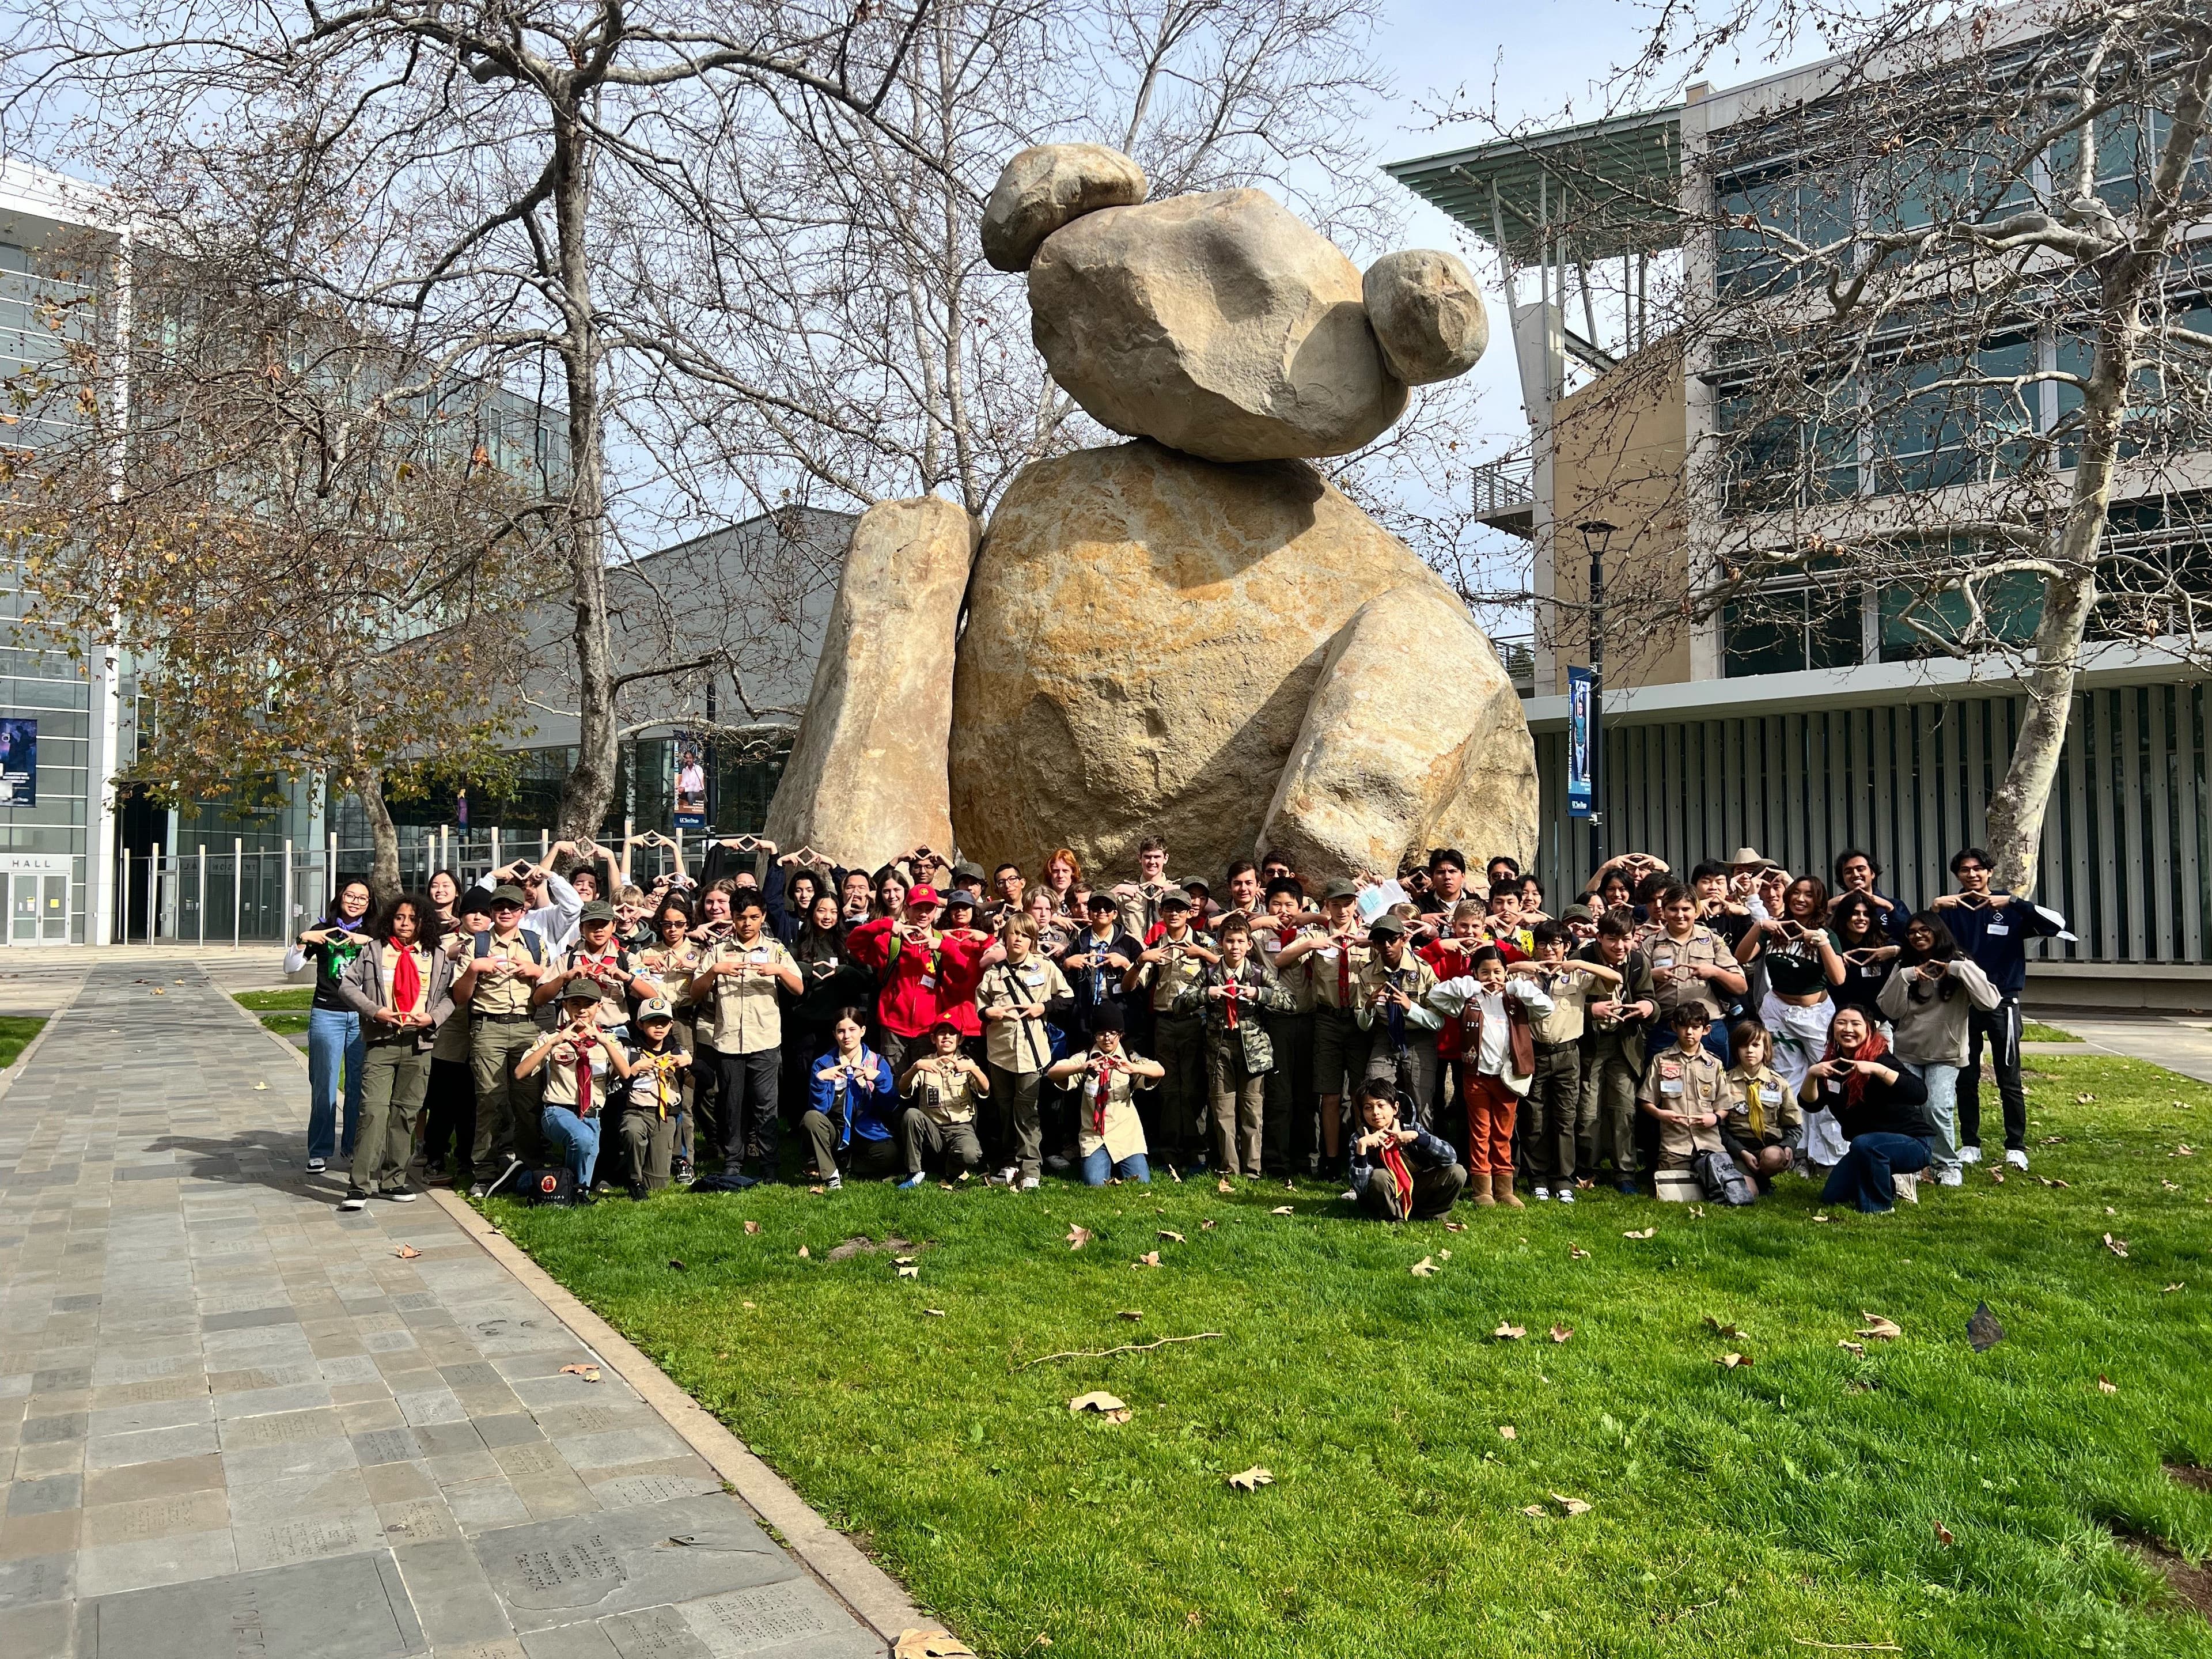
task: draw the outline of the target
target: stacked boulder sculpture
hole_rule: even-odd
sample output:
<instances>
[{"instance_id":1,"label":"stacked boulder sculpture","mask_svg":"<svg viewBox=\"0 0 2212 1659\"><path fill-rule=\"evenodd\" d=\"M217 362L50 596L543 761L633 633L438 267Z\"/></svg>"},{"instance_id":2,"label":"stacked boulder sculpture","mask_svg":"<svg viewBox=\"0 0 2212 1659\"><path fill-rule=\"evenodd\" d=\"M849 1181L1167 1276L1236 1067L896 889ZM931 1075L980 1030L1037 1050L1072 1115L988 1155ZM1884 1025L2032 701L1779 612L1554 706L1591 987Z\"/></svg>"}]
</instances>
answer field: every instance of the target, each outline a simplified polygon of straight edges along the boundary
<instances>
[{"instance_id":1,"label":"stacked boulder sculpture","mask_svg":"<svg viewBox=\"0 0 2212 1659\"><path fill-rule=\"evenodd\" d=\"M1369 444L1403 414L1410 386L1464 374L1488 343L1480 294L1455 256L1426 250L1390 254L1361 274L1340 250L1259 190L1226 191L1145 202L1145 176L1130 158L1096 145L1025 149L1008 164L983 216L981 246L994 268L1027 272L1034 340L1054 380L1100 423L1134 441L1042 459L1012 480L967 567L964 628L946 614L945 572L970 539L964 515L942 503L884 502L860 521L801 733L769 815L769 836L854 862L953 834L969 856L1036 867L1060 844L1107 871L1130 865L1141 836L1164 835L1180 870L1218 869L1230 858L1279 851L1310 878L1394 870L1404 854L1437 843L1528 857L1534 850L1538 786L1521 702L1491 645L1443 580L1307 464ZM950 715L915 688L950 683ZM911 740L891 768L884 758L894 727ZM899 593L909 571L926 602L908 608Z\"/></svg>"}]
</instances>

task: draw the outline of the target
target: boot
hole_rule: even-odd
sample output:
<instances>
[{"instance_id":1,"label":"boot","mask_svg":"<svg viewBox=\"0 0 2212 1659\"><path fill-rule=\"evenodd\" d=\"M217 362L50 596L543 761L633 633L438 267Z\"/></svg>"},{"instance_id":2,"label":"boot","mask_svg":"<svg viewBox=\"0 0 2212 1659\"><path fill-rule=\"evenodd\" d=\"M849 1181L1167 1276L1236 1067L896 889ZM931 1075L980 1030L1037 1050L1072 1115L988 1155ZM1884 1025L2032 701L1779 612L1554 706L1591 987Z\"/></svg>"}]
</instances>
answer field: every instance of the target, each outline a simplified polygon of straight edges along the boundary
<instances>
[{"instance_id":1,"label":"boot","mask_svg":"<svg viewBox=\"0 0 2212 1659\"><path fill-rule=\"evenodd\" d=\"M1470 1172L1467 1187L1467 1201L1478 1207L1490 1207L1495 1205L1492 1187L1492 1177L1488 1172Z\"/></svg>"},{"instance_id":2,"label":"boot","mask_svg":"<svg viewBox=\"0 0 2212 1659\"><path fill-rule=\"evenodd\" d=\"M1518 1210L1526 1208L1524 1203L1516 1194L1514 1188L1515 1175L1511 1168L1492 1172L1492 1180L1495 1203Z\"/></svg>"}]
</instances>

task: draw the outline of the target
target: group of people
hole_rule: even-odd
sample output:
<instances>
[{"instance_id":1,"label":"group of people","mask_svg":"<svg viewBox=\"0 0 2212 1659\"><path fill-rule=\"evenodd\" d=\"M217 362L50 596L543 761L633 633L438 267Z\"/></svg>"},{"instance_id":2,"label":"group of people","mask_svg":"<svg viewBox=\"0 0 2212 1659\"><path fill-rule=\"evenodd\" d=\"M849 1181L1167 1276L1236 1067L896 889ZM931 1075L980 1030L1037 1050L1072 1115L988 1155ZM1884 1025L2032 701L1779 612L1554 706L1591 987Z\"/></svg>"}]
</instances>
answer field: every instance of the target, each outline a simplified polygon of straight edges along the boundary
<instances>
[{"instance_id":1,"label":"group of people","mask_svg":"<svg viewBox=\"0 0 2212 1659\"><path fill-rule=\"evenodd\" d=\"M417 1172L483 1194L528 1170L535 1190L587 1203L605 1191L738 1190L763 1181L989 1181L1032 1191L1049 1172L1100 1184L1174 1176L1343 1177L1364 1211L1393 1220L1534 1200L1570 1204L1592 1182L1744 1204L1791 1170L1823 1180L1829 1200L1886 1210L1926 1171L1949 1186L1981 1155L1980 1079L1995 1077L2008 1162L2027 1167L2020 1008L2029 940L2063 933L2056 912L1993 888L1989 854L1969 847L1950 862L1957 888L1916 911L1881 890L1879 866L1855 848L1833 861L1834 884L1783 870L1747 847L1681 876L1644 853L1610 858L1555 916L1538 881L1501 856L1474 874L1457 849L1437 848L1395 877L1307 883L1281 859L1232 861L1218 885L1170 876L1165 842L1146 839L1128 878L1095 884L1072 849L1054 850L1033 878L1011 862L988 871L918 846L870 872L745 836L713 842L696 878L669 837L646 834L621 849L568 842L464 884L449 872L374 908L366 880L344 879L289 964L314 967L308 1169L349 1159L345 1206L413 1199ZM656 844L677 854L648 889L628 881L635 854Z\"/></svg>"}]
</instances>

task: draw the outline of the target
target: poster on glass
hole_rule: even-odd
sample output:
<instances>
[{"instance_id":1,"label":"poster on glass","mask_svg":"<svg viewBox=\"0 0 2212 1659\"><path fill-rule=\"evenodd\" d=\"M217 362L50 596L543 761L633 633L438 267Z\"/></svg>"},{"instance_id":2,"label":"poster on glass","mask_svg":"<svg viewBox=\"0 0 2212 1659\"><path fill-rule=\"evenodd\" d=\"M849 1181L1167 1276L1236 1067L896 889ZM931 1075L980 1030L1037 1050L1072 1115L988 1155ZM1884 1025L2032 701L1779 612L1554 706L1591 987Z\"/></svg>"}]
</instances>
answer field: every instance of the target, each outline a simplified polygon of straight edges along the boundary
<instances>
[{"instance_id":1,"label":"poster on glass","mask_svg":"<svg viewBox=\"0 0 2212 1659\"><path fill-rule=\"evenodd\" d=\"M36 720L0 719L0 807L22 807L36 805L37 726Z\"/></svg>"},{"instance_id":2,"label":"poster on glass","mask_svg":"<svg viewBox=\"0 0 2212 1659\"><path fill-rule=\"evenodd\" d=\"M692 733L678 732L672 747L674 769L672 787L674 828L688 830L703 830L708 827L709 810L707 746Z\"/></svg>"}]
</instances>

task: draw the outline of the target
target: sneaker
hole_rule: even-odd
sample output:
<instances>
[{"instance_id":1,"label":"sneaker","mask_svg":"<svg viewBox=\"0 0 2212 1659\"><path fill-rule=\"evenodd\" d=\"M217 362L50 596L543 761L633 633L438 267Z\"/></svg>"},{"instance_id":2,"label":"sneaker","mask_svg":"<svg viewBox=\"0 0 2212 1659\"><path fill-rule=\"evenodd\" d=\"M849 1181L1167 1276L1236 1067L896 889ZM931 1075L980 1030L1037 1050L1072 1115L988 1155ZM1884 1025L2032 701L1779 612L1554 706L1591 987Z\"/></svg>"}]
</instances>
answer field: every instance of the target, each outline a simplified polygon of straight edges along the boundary
<instances>
[{"instance_id":1,"label":"sneaker","mask_svg":"<svg viewBox=\"0 0 2212 1659\"><path fill-rule=\"evenodd\" d=\"M672 1170L672 1181L679 1184L690 1184L695 1178L693 1167L689 1159L678 1159L674 1161Z\"/></svg>"},{"instance_id":2,"label":"sneaker","mask_svg":"<svg viewBox=\"0 0 2212 1659\"><path fill-rule=\"evenodd\" d=\"M909 1190L921 1187L926 1180L926 1172L917 1172L896 1182L896 1190Z\"/></svg>"},{"instance_id":3,"label":"sneaker","mask_svg":"<svg viewBox=\"0 0 2212 1659\"><path fill-rule=\"evenodd\" d=\"M488 1188L486 1183L479 1181L471 1183L467 1191L466 1196L471 1200L481 1200L488 1196Z\"/></svg>"},{"instance_id":4,"label":"sneaker","mask_svg":"<svg viewBox=\"0 0 2212 1659\"><path fill-rule=\"evenodd\" d=\"M1013 1186L1019 1176L1018 1165L1006 1165L998 1170L993 1179L1001 1185Z\"/></svg>"},{"instance_id":5,"label":"sneaker","mask_svg":"<svg viewBox=\"0 0 2212 1659\"><path fill-rule=\"evenodd\" d=\"M1559 1204L1570 1206L1575 1203L1573 1190L1568 1188L1562 1188L1554 1194Z\"/></svg>"},{"instance_id":6,"label":"sneaker","mask_svg":"<svg viewBox=\"0 0 2212 1659\"><path fill-rule=\"evenodd\" d=\"M417 1200L419 1194L405 1184L402 1183L391 1188L381 1190L378 1195L382 1199L397 1203L410 1203Z\"/></svg>"},{"instance_id":7,"label":"sneaker","mask_svg":"<svg viewBox=\"0 0 2212 1659\"><path fill-rule=\"evenodd\" d=\"M841 1173L833 1172L824 1179L823 1183L826 1192L841 1191L842 1184Z\"/></svg>"},{"instance_id":8,"label":"sneaker","mask_svg":"<svg viewBox=\"0 0 2212 1659\"><path fill-rule=\"evenodd\" d=\"M2024 1149L2008 1149L2004 1155L2004 1162L2010 1167L2023 1171L2028 1170L2028 1159Z\"/></svg>"},{"instance_id":9,"label":"sneaker","mask_svg":"<svg viewBox=\"0 0 2212 1659\"><path fill-rule=\"evenodd\" d=\"M368 1201L368 1194L357 1187L349 1186L338 1206L341 1211L359 1211L364 1209Z\"/></svg>"},{"instance_id":10,"label":"sneaker","mask_svg":"<svg viewBox=\"0 0 2212 1659\"><path fill-rule=\"evenodd\" d=\"M1634 1178L1624 1177L1615 1182L1616 1190L1622 1195L1633 1197L1638 1195L1639 1189Z\"/></svg>"},{"instance_id":11,"label":"sneaker","mask_svg":"<svg viewBox=\"0 0 2212 1659\"><path fill-rule=\"evenodd\" d=\"M1960 1155L1961 1162L1965 1164L1978 1164L1983 1160L1980 1148L1977 1146L1966 1146L1960 1149Z\"/></svg>"},{"instance_id":12,"label":"sneaker","mask_svg":"<svg viewBox=\"0 0 2212 1659\"><path fill-rule=\"evenodd\" d=\"M327 1162L324 1158L312 1157L307 1160L306 1168L307 1172L316 1174L325 1172L327 1166Z\"/></svg>"},{"instance_id":13,"label":"sneaker","mask_svg":"<svg viewBox=\"0 0 2212 1659\"><path fill-rule=\"evenodd\" d=\"M1047 1170L1057 1175L1067 1173L1073 1166L1070 1159L1061 1154L1054 1153L1044 1158L1044 1165Z\"/></svg>"},{"instance_id":14,"label":"sneaker","mask_svg":"<svg viewBox=\"0 0 2212 1659\"><path fill-rule=\"evenodd\" d=\"M1552 1191L1547 1186L1539 1185L1533 1189L1533 1199L1539 1202L1550 1201L1553 1196Z\"/></svg>"},{"instance_id":15,"label":"sneaker","mask_svg":"<svg viewBox=\"0 0 2212 1659\"><path fill-rule=\"evenodd\" d=\"M1026 1176L1022 1177L1019 1182L1018 1190L1024 1192L1034 1192L1040 1188L1040 1179L1035 1176Z\"/></svg>"},{"instance_id":16,"label":"sneaker","mask_svg":"<svg viewBox=\"0 0 2212 1659\"><path fill-rule=\"evenodd\" d=\"M589 1188L580 1188L576 1190L574 1202L580 1206L594 1206L599 1200L598 1194Z\"/></svg>"},{"instance_id":17,"label":"sneaker","mask_svg":"<svg viewBox=\"0 0 2212 1659\"><path fill-rule=\"evenodd\" d=\"M649 1189L644 1182L633 1182L628 1185L627 1193L630 1200L636 1202L643 1202L647 1197Z\"/></svg>"},{"instance_id":18,"label":"sneaker","mask_svg":"<svg viewBox=\"0 0 2212 1659\"><path fill-rule=\"evenodd\" d=\"M1948 1188L1959 1188L1963 1186L1963 1169L1954 1167L1938 1171L1936 1176L1938 1186Z\"/></svg>"}]
</instances>

